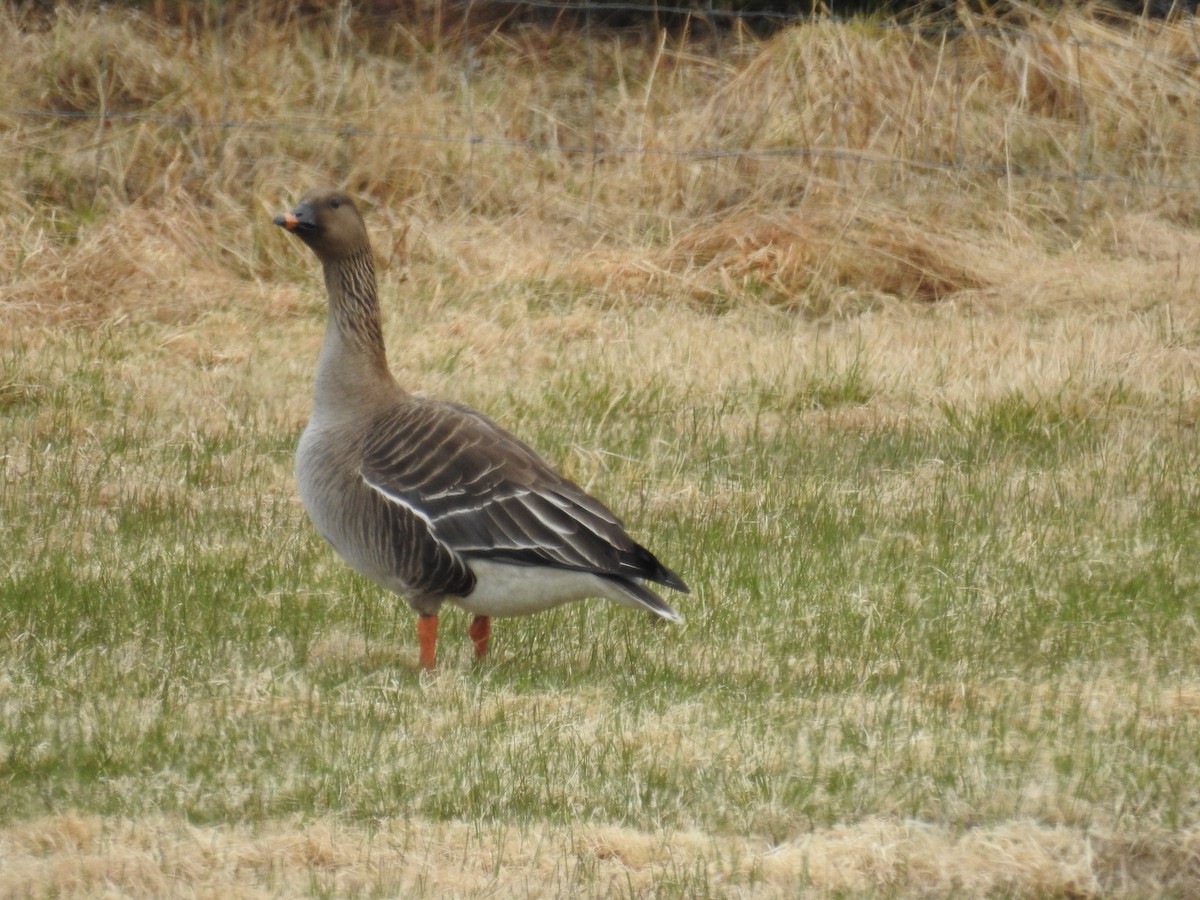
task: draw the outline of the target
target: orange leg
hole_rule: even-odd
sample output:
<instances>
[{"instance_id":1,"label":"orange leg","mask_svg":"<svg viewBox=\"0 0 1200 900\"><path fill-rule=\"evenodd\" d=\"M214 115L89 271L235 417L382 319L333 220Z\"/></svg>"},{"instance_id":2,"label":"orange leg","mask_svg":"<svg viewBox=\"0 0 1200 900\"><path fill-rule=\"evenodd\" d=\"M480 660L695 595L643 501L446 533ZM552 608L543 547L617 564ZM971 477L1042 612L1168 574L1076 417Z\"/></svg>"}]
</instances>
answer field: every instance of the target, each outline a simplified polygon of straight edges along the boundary
<instances>
[{"instance_id":1,"label":"orange leg","mask_svg":"<svg viewBox=\"0 0 1200 900\"><path fill-rule=\"evenodd\" d=\"M428 670L434 669L436 658L436 644L438 625L438 617L434 615L421 615L418 620L417 628L420 651L420 662L423 669Z\"/></svg>"},{"instance_id":2,"label":"orange leg","mask_svg":"<svg viewBox=\"0 0 1200 900\"><path fill-rule=\"evenodd\" d=\"M489 616L478 615L473 620L468 630L469 635L473 641L476 657L481 659L486 657L491 629L491 625Z\"/></svg>"}]
</instances>

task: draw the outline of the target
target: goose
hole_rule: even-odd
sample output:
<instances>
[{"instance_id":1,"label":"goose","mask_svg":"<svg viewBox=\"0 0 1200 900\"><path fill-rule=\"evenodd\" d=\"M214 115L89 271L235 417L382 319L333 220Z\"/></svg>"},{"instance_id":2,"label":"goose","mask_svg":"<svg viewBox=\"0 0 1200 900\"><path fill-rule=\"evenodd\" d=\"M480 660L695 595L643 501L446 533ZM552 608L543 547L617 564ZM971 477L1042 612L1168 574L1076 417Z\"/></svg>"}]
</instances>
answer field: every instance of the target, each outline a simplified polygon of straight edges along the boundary
<instances>
[{"instance_id":1,"label":"goose","mask_svg":"<svg viewBox=\"0 0 1200 900\"><path fill-rule=\"evenodd\" d=\"M644 583L653 582L688 594L684 580L633 539L609 508L559 473L533 449L485 415L464 405L422 397L403 390L389 369L383 339L372 248L365 224L352 198L339 190L317 189L305 193L295 208L272 219L312 249L322 266L328 301L327 324L317 362L311 416L298 442L295 461L298 490L307 514L317 529L349 567L405 599L416 612L420 667L435 668L439 610L446 601L474 615L467 631L479 660L487 655L493 617L527 615L586 598L602 598L677 623L683 618Z\"/></svg>"}]
</instances>

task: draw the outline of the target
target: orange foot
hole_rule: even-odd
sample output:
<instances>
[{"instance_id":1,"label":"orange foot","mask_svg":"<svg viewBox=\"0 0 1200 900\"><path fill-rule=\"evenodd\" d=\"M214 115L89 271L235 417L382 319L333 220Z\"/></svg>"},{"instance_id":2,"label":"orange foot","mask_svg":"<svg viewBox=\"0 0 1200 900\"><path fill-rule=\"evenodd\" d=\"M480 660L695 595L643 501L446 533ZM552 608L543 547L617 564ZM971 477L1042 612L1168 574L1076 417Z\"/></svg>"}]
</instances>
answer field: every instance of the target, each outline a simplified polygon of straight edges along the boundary
<instances>
[{"instance_id":1,"label":"orange foot","mask_svg":"<svg viewBox=\"0 0 1200 900\"><path fill-rule=\"evenodd\" d=\"M438 617L434 615L421 615L418 620L417 628L420 651L420 663L422 668L426 670L434 670L436 660L436 644L438 625Z\"/></svg>"},{"instance_id":2,"label":"orange foot","mask_svg":"<svg viewBox=\"0 0 1200 900\"><path fill-rule=\"evenodd\" d=\"M487 655L491 626L490 620L488 616L479 615L474 618L468 630L469 635L473 641L476 657L482 659Z\"/></svg>"}]
</instances>

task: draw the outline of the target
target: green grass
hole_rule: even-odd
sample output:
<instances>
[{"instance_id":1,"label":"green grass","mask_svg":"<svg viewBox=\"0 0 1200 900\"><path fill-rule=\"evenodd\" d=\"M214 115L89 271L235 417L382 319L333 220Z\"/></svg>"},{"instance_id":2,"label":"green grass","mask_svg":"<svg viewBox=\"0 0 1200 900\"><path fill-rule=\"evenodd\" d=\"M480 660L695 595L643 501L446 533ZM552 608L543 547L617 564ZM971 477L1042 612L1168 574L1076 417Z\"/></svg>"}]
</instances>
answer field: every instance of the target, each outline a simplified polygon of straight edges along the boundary
<instances>
[{"instance_id":1,"label":"green grass","mask_svg":"<svg viewBox=\"0 0 1200 900\"><path fill-rule=\"evenodd\" d=\"M6 532L0 608L0 780L4 823L69 812L130 819L167 814L198 824L323 818L362 824L394 819L468 824L482 832L604 824L653 833L692 829L774 843L873 815L934 822L961 833L1018 819L1119 833L1184 828L1200 818L1200 718L1171 712L1172 691L1194 690L1200 545L1199 449L1188 429L1123 405L1088 411L1070 397L1038 398L1018 393L916 419L841 426L830 412L872 401L870 359L768 389L754 379L721 394L604 367L565 368L536 395L503 394L491 410L590 484L692 585L685 628L651 627L643 616L595 603L497 624L494 655L480 667L469 662L463 614L445 616L441 673L429 680L416 673L412 614L335 561L303 519L288 474L293 430L248 400L209 430L168 425L183 412L109 374L120 362L161 367L139 333L74 334L57 352L12 350L7 362L0 513ZM708 869L661 875L665 894L704 893Z\"/></svg>"}]
</instances>

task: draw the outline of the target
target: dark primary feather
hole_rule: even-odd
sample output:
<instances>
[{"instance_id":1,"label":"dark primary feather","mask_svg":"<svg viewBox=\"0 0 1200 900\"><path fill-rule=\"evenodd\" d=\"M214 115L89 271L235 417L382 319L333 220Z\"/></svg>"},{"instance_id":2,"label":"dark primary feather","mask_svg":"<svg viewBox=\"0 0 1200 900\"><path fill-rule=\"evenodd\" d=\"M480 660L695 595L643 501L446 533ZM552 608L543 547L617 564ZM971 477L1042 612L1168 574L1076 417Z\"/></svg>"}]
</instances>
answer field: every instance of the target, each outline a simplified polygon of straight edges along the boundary
<instances>
[{"instance_id":1,"label":"dark primary feather","mask_svg":"<svg viewBox=\"0 0 1200 900\"><path fill-rule=\"evenodd\" d=\"M682 580L627 534L620 520L603 504L554 471L535 451L485 416L466 407L420 399L400 405L380 416L369 429L363 447L362 477L377 491L408 507L427 522L433 535L454 553L520 564L543 565L593 572L622 579L644 578L687 592Z\"/></svg>"}]
</instances>

